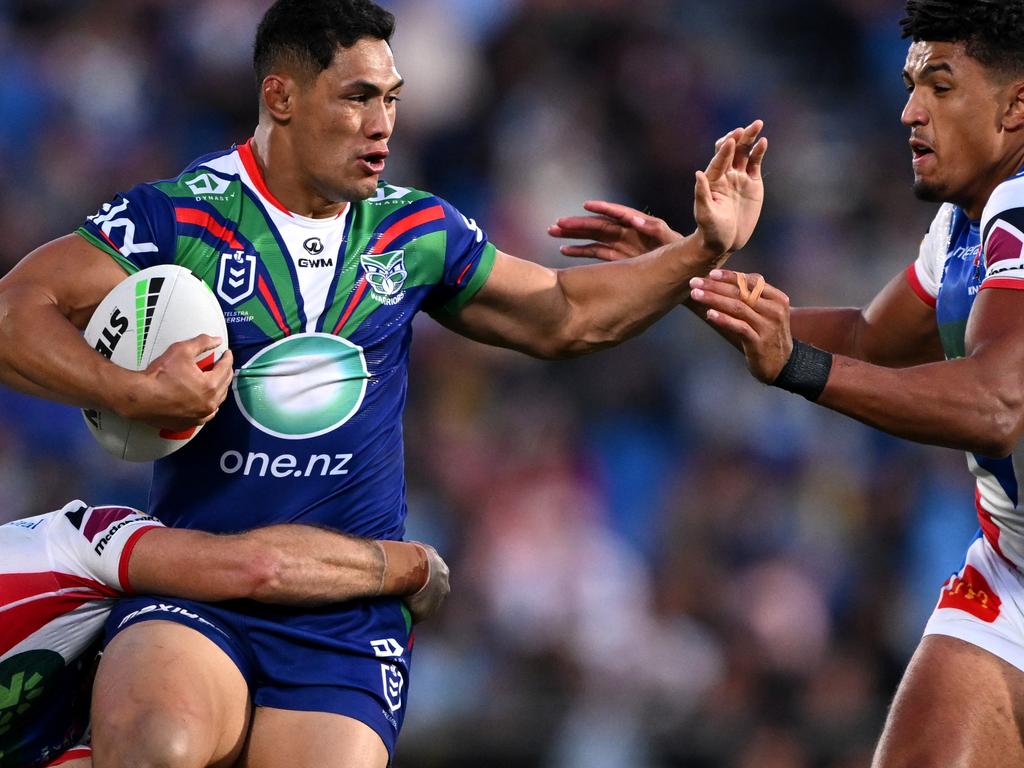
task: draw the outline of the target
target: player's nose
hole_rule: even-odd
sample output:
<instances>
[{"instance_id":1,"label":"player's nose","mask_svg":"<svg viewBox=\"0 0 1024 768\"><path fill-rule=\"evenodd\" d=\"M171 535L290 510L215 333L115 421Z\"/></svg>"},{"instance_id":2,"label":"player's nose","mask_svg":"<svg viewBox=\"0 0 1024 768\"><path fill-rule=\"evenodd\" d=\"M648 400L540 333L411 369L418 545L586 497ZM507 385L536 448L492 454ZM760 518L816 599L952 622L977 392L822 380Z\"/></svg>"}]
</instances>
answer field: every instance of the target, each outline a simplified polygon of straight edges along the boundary
<instances>
[{"instance_id":1,"label":"player's nose","mask_svg":"<svg viewBox=\"0 0 1024 768\"><path fill-rule=\"evenodd\" d=\"M927 124L929 117L928 113L917 96L917 90L910 94L901 114L901 123L910 127Z\"/></svg>"}]
</instances>

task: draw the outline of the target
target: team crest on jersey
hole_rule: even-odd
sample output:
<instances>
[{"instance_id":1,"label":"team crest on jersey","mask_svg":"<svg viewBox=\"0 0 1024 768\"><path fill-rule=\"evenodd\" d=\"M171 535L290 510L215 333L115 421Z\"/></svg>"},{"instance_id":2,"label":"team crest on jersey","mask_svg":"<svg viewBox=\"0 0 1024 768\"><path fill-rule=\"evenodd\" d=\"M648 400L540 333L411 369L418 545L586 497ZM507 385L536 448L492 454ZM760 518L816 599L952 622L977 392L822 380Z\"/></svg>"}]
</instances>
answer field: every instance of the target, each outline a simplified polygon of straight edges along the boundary
<instances>
[{"instance_id":1,"label":"team crest on jersey","mask_svg":"<svg viewBox=\"0 0 1024 768\"><path fill-rule=\"evenodd\" d=\"M256 257L241 250L221 254L216 290L218 296L231 306L235 305L250 297L254 292L256 280Z\"/></svg>"},{"instance_id":2,"label":"team crest on jersey","mask_svg":"<svg viewBox=\"0 0 1024 768\"><path fill-rule=\"evenodd\" d=\"M380 254L364 254L359 258L365 274L365 278L372 291L371 295L379 302L386 305L394 305L401 301L404 296L403 286L408 274L404 261L404 249Z\"/></svg>"}]
</instances>

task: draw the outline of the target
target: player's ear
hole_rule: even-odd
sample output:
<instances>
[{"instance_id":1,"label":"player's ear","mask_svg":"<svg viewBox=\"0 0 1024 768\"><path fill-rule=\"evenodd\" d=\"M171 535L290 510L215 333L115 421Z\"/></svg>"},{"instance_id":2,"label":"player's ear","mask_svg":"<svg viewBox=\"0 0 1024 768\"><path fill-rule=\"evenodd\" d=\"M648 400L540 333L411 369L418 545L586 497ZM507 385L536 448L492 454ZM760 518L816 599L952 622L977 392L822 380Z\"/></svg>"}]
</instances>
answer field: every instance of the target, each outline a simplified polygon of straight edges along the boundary
<instances>
[{"instance_id":1,"label":"player's ear","mask_svg":"<svg viewBox=\"0 0 1024 768\"><path fill-rule=\"evenodd\" d=\"M270 74L263 80L261 88L261 97L262 105L276 120L285 121L290 119L294 107L296 84L293 78L284 75Z\"/></svg>"},{"instance_id":2,"label":"player's ear","mask_svg":"<svg viewBox=\"0 0 1024 768\"><path fill-rule=\"evenodd\" d=\"M1024 80L1015 80L1008 88L1008 94L1009 98L1007 108L1002 120L1003 127L1009 131L1016 131L1024 129Z\"/></svg>"}]
</instances>

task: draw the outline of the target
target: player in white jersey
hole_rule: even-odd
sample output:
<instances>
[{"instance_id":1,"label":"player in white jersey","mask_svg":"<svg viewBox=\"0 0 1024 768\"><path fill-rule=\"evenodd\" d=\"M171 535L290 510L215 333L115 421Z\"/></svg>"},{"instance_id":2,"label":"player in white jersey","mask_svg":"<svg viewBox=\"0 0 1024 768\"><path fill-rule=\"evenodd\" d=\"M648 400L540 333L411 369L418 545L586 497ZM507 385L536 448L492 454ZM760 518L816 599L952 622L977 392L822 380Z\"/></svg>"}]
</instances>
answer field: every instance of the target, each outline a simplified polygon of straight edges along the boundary
<instances>
[{"instance_id":1,"label":"player in white jersey","mask_svg":"<svg viewBox=\"0 0 1024 768\"><path fill-rule=\"evenodd\" d=\"M431 547L417 543L370 541L307 526L277 525L234 535L217 536L199 532L165 528L159 520L135 509L116 506L94 506L75 500L59 510L0 526L0 768L33 768L44 765L89 766L89 748L81 742L87 733L89 695L96 652L114 600L137 590L205 600L248 599L286 604L320 604L376 595L404 595L415 621L432 615L448 593L448 568ZM154 611L171 614L185 610L171 597L154 604Z\"/></svg>"},{"instance_id":2,"label":"player in white jersey","mask_svg":"<svg viewBox=\"0 0 1024 768\"><path fill-rule=\"evenodd\" d=\"M1020 494L1024 462L1024 120L1024 0L908 0L903 30L912 40L903 75L910 95L901 120L911 131L915 192L921 199L944 203L922 244L917 261L895 279L864 309L790 309L787 295L770 285L752 293L749 277L721 269L690 283L697 310L744 351L750 371L760 380L796 392L820 404L907 439L966 450L977 488L974 506L982 528L959 571L948 580L897 694L872 765L878 768L909 766L1003 766L1024 764L1024 512ZM677 238L663 222L618 205L603 203L588 206L599 217L572 217L557 222L553 236L595 238L595 245L565 247L567 253L608 259L626 257Z\"/></svg>"}]
</instances>

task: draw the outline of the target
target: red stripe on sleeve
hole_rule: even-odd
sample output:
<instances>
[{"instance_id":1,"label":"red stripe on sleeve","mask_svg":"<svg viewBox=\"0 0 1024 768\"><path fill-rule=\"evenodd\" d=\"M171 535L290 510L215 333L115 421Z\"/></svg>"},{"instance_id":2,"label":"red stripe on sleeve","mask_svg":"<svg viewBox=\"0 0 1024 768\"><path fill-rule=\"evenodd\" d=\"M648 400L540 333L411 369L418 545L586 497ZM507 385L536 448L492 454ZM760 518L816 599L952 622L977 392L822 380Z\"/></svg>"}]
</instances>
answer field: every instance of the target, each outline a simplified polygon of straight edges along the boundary
<instances>
[{"instance_id":1,"label":"red stripe on sleeve","mask_svg":"<svg viewBox=\"0 0 1024 768\"><path fill-rule=\"evenodd\" d=\"M916 272L915 264L911 263L905 272L907 281L915 294L926 304L934 310L937 302L936 297L931 296L922 284Z\"/></svg>"},{"instance_id":2,"label":"red stripe on sleeve","mask_svg":"<svg viewBox=\"0 0 1024 768\"><path fill-rule=\"evenodd\" d=\"M63 764L76 760L90 757L92 753L91 747L80 747L68 751L54 761L48 764L45 768L54 768Z\"/></svg>"},{"instance_id":3,"label":"red stripe on sleeve","mask_svg":"<svg viewBox=\"0 0 1024 768\"><path fill-rule=\"evenodd\" d=\"M175 208L176 220L181 223L190 224L204 228L216 237L227 243L232 248L239 250L244 250L243 246L237 239L234 232L215 221L207 212L196 209L190 208Z\"/></svg>"},{"instance_id":4,"label":"red stripe on sleeve","mask_svg":"<svg viewBox=\"0 0 1024 768\"><path fill-rule=\"evenodd\" d=\"M123 592L130 594L134 594L135 590L130 584L129 573L129 567L130 559L136 546L143 535L148 532L163 527L156 525L150 525L141 528L133 532L123 547L118 570L118 578Z\"/></svg>"},{"instance_id":5,"label":"red stripe on sleeve","mask_svg":"<svg viewBox=\"0 0 1024 768\"><path fill-rule=\"evenodd\" d=\"M1000 288L1016 290L1024 290L1024 278L1013 278L1003 277L1001 278L992 278L984 280L980 288L982 290L989 288Z\"/></svg>"},{"instance_id":6,"label":"red stripe on sleeve","mask_svg":"<svg viewBox=\"0 0 1024 768\"><path fill-rule=\"evenodd\" d=\"M398 237L417 226L444 218L444 211L441 205L436 205L413 214L396 222L383 232L380 238L370 249L370 253L379 254Z\"/></svg>"}]
</instances>

